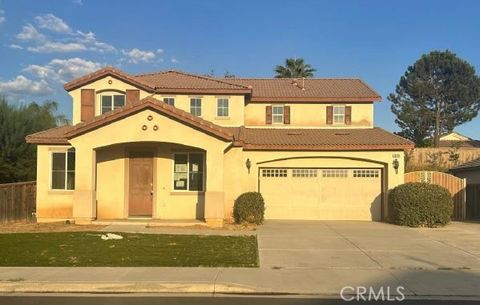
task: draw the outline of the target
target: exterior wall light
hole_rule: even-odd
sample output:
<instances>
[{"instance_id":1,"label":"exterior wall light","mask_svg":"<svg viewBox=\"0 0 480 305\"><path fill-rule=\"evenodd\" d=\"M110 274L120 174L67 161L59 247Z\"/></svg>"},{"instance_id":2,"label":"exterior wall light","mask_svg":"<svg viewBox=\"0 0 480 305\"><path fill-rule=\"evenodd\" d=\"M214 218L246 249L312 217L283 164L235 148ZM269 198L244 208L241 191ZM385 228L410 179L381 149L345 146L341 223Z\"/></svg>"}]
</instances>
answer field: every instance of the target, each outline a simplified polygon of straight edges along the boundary
<instances>
[{"instance_id":1,"label":"exterior wall light","mask_svg":"<svg viewBox=\"0 0 480 305\"><path fill-rule=\"evenodd\" d=\"M399 164L399 163L398 159L394 159L392 164L394 169L395 169L396 174L398 174Z\"/></svg>"},{"instance_id":2,"label":"exterior wall light","mask_svg":"<svg viewBox=\"0 0 480 305\"><path fill-rule=\"evenodd\" d=\"M252 166L251 161L248 157L245 163L247 169L249 174L250 174L251 164Z\"/></svg>"}]
</instances>

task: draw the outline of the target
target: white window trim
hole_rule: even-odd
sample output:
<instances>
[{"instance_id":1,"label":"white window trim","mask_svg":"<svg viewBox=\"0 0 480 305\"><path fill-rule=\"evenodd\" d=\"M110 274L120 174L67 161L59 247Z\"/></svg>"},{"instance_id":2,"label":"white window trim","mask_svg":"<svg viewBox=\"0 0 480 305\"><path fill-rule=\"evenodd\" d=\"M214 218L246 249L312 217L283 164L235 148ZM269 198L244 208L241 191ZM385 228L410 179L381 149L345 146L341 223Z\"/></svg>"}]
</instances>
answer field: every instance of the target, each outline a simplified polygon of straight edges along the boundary
<instances>
[{"instance_id":1,"label":"white window trim","mask_svg":"<svg viewBox=\"0 0 480 305\"><path fill-rule=\"evenodd\" d=\"M174 152L172 155L172 170L171 181L172 183L171 192L176 193L184 193L186 192L194 194L195 193L201 193L205 192L206 184L205 178L206 176L206 161L205 152L185 151L177 151L179 152ZM190 182L190 154L201 154L203 157L202 186L202 190L196 191L191 191L189 190ZM186 154L187 156L187 186L185 190L176 190L175 187L175 156L178 155L184 155Z\"/></svg>"},{"instance_id":2,"label":"white window trim","mask_svg":"<svg viewBox=\"0 0 480 305\"><path fill-rule=\"evenodd\" d=\"M344 104L340 105L332 105L333 109L332 110L332 124L335 125L345 125L346 107L346 105L342 105ZM342 108L344 109L343 114L343 121L341 122L335 122L335 116L340 116L342 116L338 114L336 115L335 112L335 108Z\"/></svg>"},{"instance_id":3,"label":"white window trim","mask_svg":"<svg viewBox=\"0 0 480 305\"><path fill-rule=\"evenodd\" d=\"M285 117L285 105L272 105L272 124L277 125L284 125ZM282 113L281 115L277 114L274 114L274 108L282 108ZM282 119L281 122L275 122L274 117L280 117L280 115Z\"/></svg>"},{"instance_id":4,"label":"white window trim","mask_svg":"<svg viewBox=\"0 0 480 305\"><path fill-rule=\"evenodd\" d=\"M203 115L203 99L200 97L190 97L189 102L189 110L190 114L191 114L198 117L202 117ZM196 115L192 113L192 104L191 104L193 99L198 99L200 102L200 107L195 107L200 109L200 115Z\"/></svg>"},{"instance_id":5,"label":"white window trim","mask_svg":"<svg viewBox=\"0 0 480 305\"><path fill-rule=\"evenodd\" d=\"M102 92L100 95L99 102L99 113L100 115L104 114L103 111L103 96L110 96L112 99L111 111L115 110L114 101L114 96L120 96L120 95L124 97L124 105L122 106L123 108L126 104L126 94L121 93L117 92L107 93ZM108 113L107 111L106 113Z\"/></svg>"},{"instance_id":6,"label":"white window trim","mask_svg":"<svg viewBox=\"0 0 480 305\"><path fill-rule=\"evenodd\" d=\"M48 153L50 153L49 174L49 191L54 192L71 192L75 191L75 187L72 189L67 189L68 169L68 151L74 147L68 147L70 148L62 149L58 149L52 150ZM53 154L56 153L64 153L65 155L65 184L63 189L54 189L52 183L53 185ZM75 166L74 174L76 174L76 163ZM76 157L75 155L75 159L76 161Z\"/></svg>"},{"instance_id":7,"label":"white window trim","mask_svg":"<svg viewBox=\"0 0 480 305\"><path fill-rule=\"evenodd\" d=\"M216 112L216 117L222 119L226 119L230 117L230 99L227 97L217 97L216 99L217 103ZM221 107L221 109L226 109L227 111L227 115L219 115L218 110L219 112L219 104L220 100L226 100L227 104L227 107Z\"/></svg>"}]
</instances>

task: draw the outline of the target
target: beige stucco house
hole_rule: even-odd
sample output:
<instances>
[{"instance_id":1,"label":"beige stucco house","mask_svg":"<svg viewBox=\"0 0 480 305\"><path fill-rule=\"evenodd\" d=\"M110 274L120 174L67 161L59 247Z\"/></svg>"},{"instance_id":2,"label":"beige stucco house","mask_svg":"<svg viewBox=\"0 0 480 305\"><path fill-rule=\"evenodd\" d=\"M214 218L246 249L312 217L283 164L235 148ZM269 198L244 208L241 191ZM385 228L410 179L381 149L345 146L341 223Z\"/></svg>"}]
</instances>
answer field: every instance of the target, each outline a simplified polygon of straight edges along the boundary
<instances>
[{"instance_id":1,"label":"beige stucco house","mask_svg":"<svg viewBox=\"0 0 480 305\"><path fill-rule=\"evenodd\" d=\"M64 87L73 98L73 126L64 126L29 135L27 141L38 145L37 196L37 221L72 220L78 223L88 223L94 220L112 220L138 218L159 219L200 219L213 226L221 226L225 219L231 219L234 200L243 192L258 191L263 194L266 204L265 219L287 219L386 220L389 215L387 191L403 182L404 151L413 147L411 142L374 126L374 103L380 100L380 96L360 79L298 79L214 78L173 71L136 75L131 75L114 68L108 67L67 83Z\"/></svg>"}]
</instances>

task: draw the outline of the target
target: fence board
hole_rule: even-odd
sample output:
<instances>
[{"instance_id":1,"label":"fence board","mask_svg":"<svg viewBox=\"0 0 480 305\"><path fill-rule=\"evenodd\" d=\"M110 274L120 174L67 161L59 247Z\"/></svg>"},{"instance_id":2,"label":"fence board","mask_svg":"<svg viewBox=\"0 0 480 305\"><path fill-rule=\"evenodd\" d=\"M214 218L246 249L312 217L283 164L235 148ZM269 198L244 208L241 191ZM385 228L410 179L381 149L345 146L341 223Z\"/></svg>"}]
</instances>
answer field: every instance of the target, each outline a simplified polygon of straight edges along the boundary
<instances>
[{"instance_id":1,"label":"fence board","mask_svg":"<svg viewBox=\"0 0 480 305\"><path fill-rule=\"evenodd\" d=\"M36 182L22 182L20 183L0 184L0 223L6 223L24 221L30 222L34 220L32 214L35 210L36 202Z\"/></svg>"},{"instance_id":2,"label":"fence board","mask_svg":"<svg viewBox=\"0 0 480 305\"><path fill-rule=\"evenodd\" d=\"M415 182L424 182L439 185L446 188L451 194L454 206L453 211L452 218L458 220L464 220L466 217L466 183L465 179L459 178L449 174L441 172L431 171L417 171L415 172L406 173L404 179L404 183Z\"/></svg>"}]
</instances>

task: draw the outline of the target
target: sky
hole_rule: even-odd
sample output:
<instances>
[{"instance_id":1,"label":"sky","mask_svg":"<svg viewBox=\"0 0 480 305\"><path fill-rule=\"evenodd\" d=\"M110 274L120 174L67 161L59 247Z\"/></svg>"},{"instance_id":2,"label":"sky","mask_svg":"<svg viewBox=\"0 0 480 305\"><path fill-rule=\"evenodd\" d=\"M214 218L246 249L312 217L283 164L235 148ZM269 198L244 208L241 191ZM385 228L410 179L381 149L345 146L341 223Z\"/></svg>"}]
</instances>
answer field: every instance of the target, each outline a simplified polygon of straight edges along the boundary
<instances>
[{"instance_id":1,"label":"sky","mask_svg":"<svg viewBox=\"0 0 480 305\"><path fill-rule=\"evenodd\" d=\"M413 64L420 56L433 50L450 50L473 65L478 73L480 69L480 1L410 1L361 0L317 1L271 1L251 0L231 1L197 0L134 1L54 0L46 1L0 0L0 93L13 103L41 102L54 99L60 103L59 111L71 117L72 101L63 88L64 83L107 65L113 65L129 73L137 73L173 69L202 74L213 73L222 77L226 71L240 77L272 77L274 67L290 57L303 58L317 70L315 77L360 77L375 89L383 98L375 107L375 124L391 131L398 131L387 96L391 93L409 65ZM480 138L480 116L471 122L458 126L457 131L471 137Z\"/></svg>"}]
</instances>

